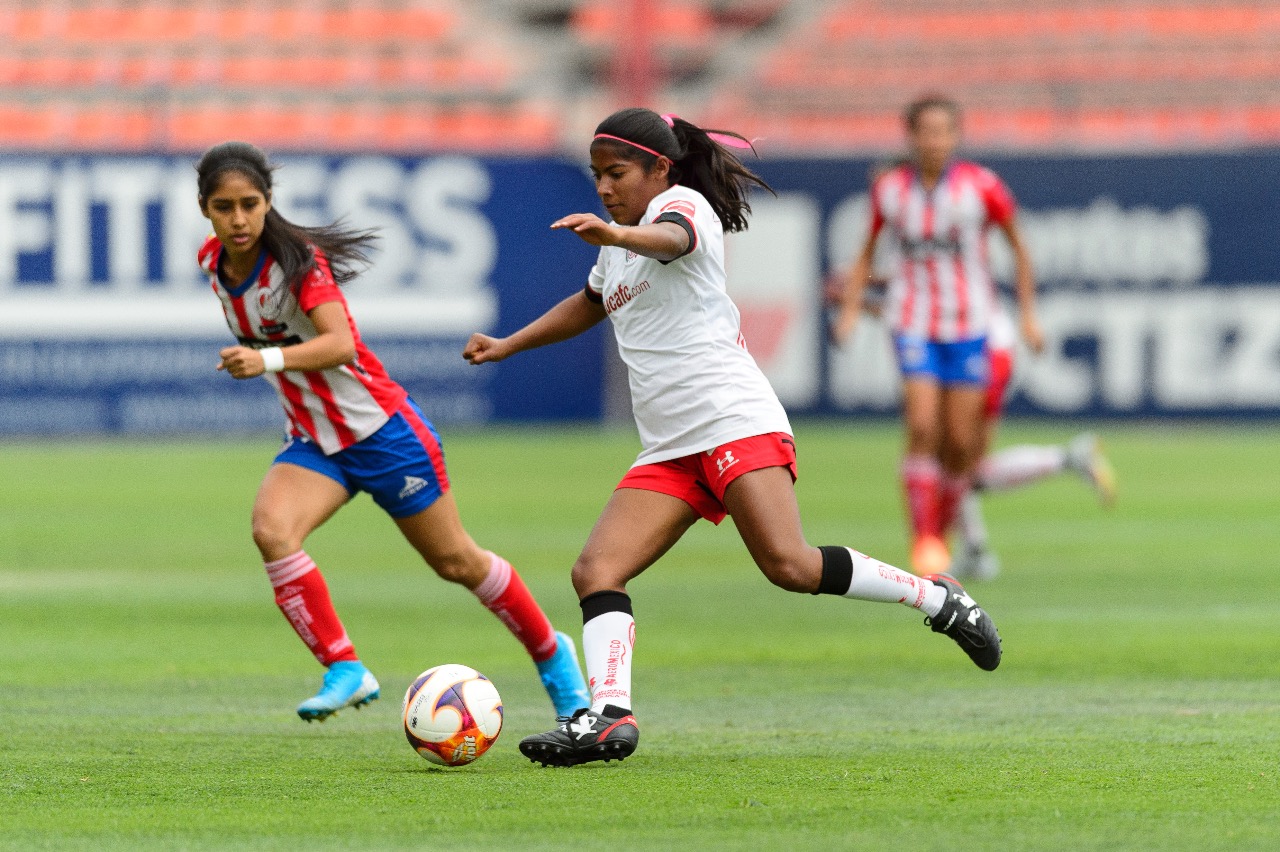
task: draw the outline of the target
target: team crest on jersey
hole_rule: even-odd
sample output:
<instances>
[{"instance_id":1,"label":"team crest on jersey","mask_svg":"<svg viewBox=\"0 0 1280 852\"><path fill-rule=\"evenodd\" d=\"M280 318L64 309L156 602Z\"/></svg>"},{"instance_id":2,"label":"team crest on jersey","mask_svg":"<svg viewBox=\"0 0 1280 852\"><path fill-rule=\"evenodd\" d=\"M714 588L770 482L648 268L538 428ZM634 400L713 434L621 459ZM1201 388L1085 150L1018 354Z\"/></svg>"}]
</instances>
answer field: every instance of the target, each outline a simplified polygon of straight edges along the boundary
<instances>
[{"instance_id":1,"label":"team crest on jersey","mask_svg":"<svg viewBox=\"0 0 1280 852\"><path fill-rule=\"evenodd\" d=\"M630 263L634 261L638 257L637 253L631 250L627 250L625 253L625 262Z\"/></svg>"},{"instance_id":2,"label":"team crest on jersey","mask_svg":"<svg viewBox=\"0 0 1280 852\"><path fill-rule=\"evenodd\" d=\"M690 201L682 199L678 199L668 203L662 207L661 213L676 212L692 220L694 218L696 211L695 205Z\"/></svg>"},{"instance_id":3,"label":"team crest on jersey","mask_svg":"<svg viewBox=\"0 0 1280 852\"><path fill-rule=\"evenodd\" d=\"M296 302L290 287L282 283L276 287L260 286L258 293L258 300L259 314L263 322L264 327L268 325L274 325L291 311Z\"/></svg>"}]
</instances>

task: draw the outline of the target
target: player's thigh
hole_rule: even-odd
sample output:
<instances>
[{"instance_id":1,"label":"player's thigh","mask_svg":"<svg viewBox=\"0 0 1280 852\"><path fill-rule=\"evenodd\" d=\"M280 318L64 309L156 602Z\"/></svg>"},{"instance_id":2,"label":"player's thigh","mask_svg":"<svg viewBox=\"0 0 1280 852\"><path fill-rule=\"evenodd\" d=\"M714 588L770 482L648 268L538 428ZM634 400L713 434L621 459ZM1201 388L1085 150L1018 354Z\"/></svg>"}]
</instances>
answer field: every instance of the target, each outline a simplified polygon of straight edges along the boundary
<instances>
[{"instance_id":1,"label":"player's thigh","mask_svg":"<svg viewBox=\"0 0 1280 852\"><path fill-rule=\"evenodd\" d=\"M409 516L393 519L408 542L441 577L473 589L482 583L489 571L489 555L477 545L463 526L452 492L446 491L428 507Z\"/></svg>"},{"instance_id":2,"label":"player's thigh","mask_svg":"<svg viewBox=\"0 0 1280 852\"><path fill-rule=\"evenodd\" d=\"M573 568L573 581L580 598L601 591L624 590L627 582L640 574L669 550L699 518L692 507L683 500L660 492L631 488L620 488L614 491L592 530Z\"/></svg>"},{"instance_id":3,"label":"player's thigh","mask_svg":"<svg viewBox=\"0 0 1280 852\"><path fill-rule=\"evenodd\" d=\"M821 554L805 540L791 473L784 467L776 466L753 470L737 478L725 489L724 502L747 549L763 573L775 584L794 591L811 591L817 588L821 573Z\"/></svg>"},{"instance_id":4,"label":"player's thigh","mask_svg":"<svg viewBox=\"0 0 1280 852\"><path fill-rule=\"evenodd\" d=\"M923 376L908 376L903 383L903 416L908 442L908 452L914 454L937 454L941 441L941 421L942 389L936 378Z\"/></svg>"},{"instance_id":5,"label":"player's thigh","mask_svg":"<svg viewBox=\"0 0 1280 852\"><path fill-rule=\"evenodd\" d=\"M987 420L984 414L986 399L986 388L980 385L956 384L946 387L942 393L941 406L944 454L953 458L955 463L968 464L976 461Z\"/></svg>"},{"instance_id":6,"label":"player's thigh","mask_svg":"<svg viewBox=\"0 0 1280 852\"><path fill-rule=\"evenodd\" d=\"M322 524L349 500L351 495L343 485L326 475L308 468L286 462L279 462L270 467L259 488L252 511L253 536L264 558L269 561L285 557L298 550L307 536Z\"/></svg>"}]
</instances>

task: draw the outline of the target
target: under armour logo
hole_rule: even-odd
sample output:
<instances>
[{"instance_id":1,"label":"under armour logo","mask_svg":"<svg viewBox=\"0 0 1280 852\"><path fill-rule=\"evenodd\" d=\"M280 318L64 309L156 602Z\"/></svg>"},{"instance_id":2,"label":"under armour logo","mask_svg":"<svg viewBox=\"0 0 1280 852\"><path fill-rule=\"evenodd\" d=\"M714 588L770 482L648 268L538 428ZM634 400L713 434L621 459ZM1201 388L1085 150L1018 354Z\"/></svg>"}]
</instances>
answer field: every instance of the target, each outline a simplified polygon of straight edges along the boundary
<instances>
[{"instance_id":1,"label":"under armour logo","mask_svg":"<svg viewBox=\"0 0 1280 852\"><path fill-rule=\"evenodd\" d=\"M733 456L732 451L726 450L723 457L716 459L716 463L719 474L723 475L727 469L738 463L739 459Z\"/></svg>"}]
</instances>

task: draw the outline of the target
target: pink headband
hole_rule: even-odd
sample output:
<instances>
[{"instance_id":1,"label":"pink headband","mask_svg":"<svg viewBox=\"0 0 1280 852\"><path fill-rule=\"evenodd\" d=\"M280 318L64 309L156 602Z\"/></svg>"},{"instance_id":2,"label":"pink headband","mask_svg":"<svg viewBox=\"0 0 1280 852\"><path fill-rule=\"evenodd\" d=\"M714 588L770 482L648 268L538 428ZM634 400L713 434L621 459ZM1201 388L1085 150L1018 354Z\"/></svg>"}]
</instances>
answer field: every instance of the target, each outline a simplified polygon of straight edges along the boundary
<instances>
[{"instance_id":1,"label":"pink headband","mask_svg":"<svg viewBox=\"0 0 1280 852\"><path fill-rule=\"evenodd\" d=\"M652 149L635 142L617 136L601 133L595 135L592 139L607 139L617 141L637 148L651 154L656 157L663 157L666 156Z\"/></svg>"},{"instance_id":2,"label":"pink headband","mask_svg":"<svg viewBox=\"0 0 1280 852\"><path fill-rule=\"evenodd\" d=\"M720 133L708 132L706 136L725 146L745 150L753 149L753 143L735 136ZM631 140L608 134L601 133L595 135L592 139L609 139L633 146L656 157L666 156L659 152ZM669 127L674 127L674 119L679 117L673 114L664 114L660 116Z\"/></svg>"}]
</instances>

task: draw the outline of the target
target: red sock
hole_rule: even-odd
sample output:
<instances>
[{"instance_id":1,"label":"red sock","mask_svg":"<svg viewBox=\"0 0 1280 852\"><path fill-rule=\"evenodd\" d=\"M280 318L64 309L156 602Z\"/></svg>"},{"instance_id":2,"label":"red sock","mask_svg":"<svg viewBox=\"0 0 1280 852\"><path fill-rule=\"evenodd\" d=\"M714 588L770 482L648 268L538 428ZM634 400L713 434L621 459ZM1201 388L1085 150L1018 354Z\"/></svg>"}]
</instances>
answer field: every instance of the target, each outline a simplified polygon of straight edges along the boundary
<instances>
[{"instance_id":1,"label":"red sock","mask_svg":"<svg viewBox=\"0 0 1280 852\"><path fill-rule=\"evenodd\" d=\"M960 502L971 487L970 477L946 475L942 480L939 499L939 529L945 533L955 521L958 513Z\"/></svg>"},{"instance_id":2,"label":"red sock","mask_svg":"<svg viewBox=\"0 0 1280 852\"><path fill-rule=\"evenodd\" d=\"M326 666L338 661L354 661L358 659L352 644L332 604L327 585L312 559L303 551L264 565L275 592L276 603L298 635L319 661Z\"/></svg>"},{"instance_id":3,"label":"red sock","mask_svg":"<svg viewBox=\"0 0 1280 852\"><path fill-rule=\"evenodd\" d=\"M917 538L927 535L940 537L943 528L940 523L939 510L941 479L940 465L934 457L922 455L909 455L904 458L901 467L901 474L913 536Z\"/></svg>"},{"instance_id":4,"label":"red sock","mask_svg":"<svg viewBox=\"0 0 1280 852\"><path fill-rule=\"evenodd\" d=\"M497 616L524 646L535 662L541 662L551 657L556 651L557 641L551 624L514 568L505 560L490 552L491 564L489 575L473 592L487 608Z\"/></svg>"}]
</instances>

